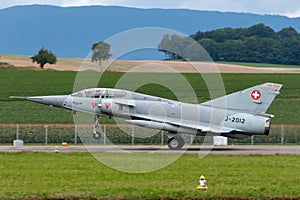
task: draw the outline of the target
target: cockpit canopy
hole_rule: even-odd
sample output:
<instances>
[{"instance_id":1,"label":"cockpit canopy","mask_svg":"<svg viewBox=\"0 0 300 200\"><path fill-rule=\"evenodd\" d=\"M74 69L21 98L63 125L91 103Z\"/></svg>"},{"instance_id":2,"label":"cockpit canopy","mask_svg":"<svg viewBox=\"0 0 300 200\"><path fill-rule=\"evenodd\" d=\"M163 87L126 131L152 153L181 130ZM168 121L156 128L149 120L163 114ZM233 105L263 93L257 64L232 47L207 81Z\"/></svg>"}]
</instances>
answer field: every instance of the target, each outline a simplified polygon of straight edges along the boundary
<instances>
[{"instance_id":1,"label":"cockpit canopy","mask_svg":"<svg viewBox=\"0 0 300 200\"><path fill-rule=\"evenodd\" d=\"M107 98L118 97L122 97L126 96L126 92L121 90L113 89L97 88L93 88L91 89L87 89L76 92L71 95L71 96L76 97L94 98Z\"/></svg>"}]
</instances>

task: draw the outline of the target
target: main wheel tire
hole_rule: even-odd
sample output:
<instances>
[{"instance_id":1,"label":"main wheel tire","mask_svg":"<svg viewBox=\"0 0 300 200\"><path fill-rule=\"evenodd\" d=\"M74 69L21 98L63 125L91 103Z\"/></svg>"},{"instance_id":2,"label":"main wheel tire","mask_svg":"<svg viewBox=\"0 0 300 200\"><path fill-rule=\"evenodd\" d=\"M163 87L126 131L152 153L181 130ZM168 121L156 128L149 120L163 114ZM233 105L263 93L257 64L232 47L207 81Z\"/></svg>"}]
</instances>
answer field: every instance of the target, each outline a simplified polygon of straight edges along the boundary
<instances>
[{"instance_id":1,"label":"main wheel tire","mask_svg":"<svg viewBox=\"0 0 300 200\"><path fill-rule=\"evenodd\" d=\"M168 141L168 145L169 149L174 150L179 150L184 146L184 142L185 143L183 138L179 135L175 136L174 138L170 138Z\"/></svg>"},{"instance_id":2,"label":"main wheel tire","mask_svg":"<svg viewBox=\"0 0 300 200\"><path fill-rule=\"evenodd\" d=\"M98 140L102 137L101 136L100 132L95 132L93 134L93 138L96 140Z\"/></svg>"}]
</instances>

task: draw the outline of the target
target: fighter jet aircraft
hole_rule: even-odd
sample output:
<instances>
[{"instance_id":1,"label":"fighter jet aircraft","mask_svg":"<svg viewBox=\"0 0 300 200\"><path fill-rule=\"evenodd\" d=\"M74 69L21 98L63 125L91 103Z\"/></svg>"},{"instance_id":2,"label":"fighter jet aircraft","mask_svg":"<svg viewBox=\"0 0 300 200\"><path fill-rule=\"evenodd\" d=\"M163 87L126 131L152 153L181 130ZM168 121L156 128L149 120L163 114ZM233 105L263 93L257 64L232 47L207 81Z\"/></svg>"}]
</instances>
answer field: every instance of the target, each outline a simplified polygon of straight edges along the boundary
<instances>
[{"instance_id":1,"label":"fighter jet aircraft","mask_svg":"<svg viewBox=\"0 0 300 200\"><path fill-rule=\"evenodd\" d=\"M27 100L56 107L68 109L74 112L85 112L95 115L95 122L93 132L93 137L98 140L101 135L97 130L99 116L105 115L112 117L125 118L127 122L136 125L153 129L163 130L168 132L168 147L171 149L181 149L184 144L184 140L180 134L190 134L204 136L208 134L213 135L219 135L234 138L242 138L254 135L268 135L270 128L270 121L274 116L265 113L283 85L274 83L265 83L238 92L221 97L199 104L191 104L124 90L119 89L101 88L94 88L82 90L69 95L49 96L42 96L26 97Z\"/></svg>"}]
</instances>

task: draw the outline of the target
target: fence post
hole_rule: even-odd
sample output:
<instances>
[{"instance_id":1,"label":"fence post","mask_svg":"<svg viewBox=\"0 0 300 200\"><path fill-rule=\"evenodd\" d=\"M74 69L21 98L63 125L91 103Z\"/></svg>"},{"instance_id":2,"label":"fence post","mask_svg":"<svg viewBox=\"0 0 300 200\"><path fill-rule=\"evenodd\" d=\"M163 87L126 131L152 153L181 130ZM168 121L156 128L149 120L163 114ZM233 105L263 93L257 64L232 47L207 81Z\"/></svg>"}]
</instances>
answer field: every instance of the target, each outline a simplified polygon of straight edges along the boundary
<instances>
[{"instance_id":1,"label":"fence post","mask_svg":"<svg viewBox=\"0 0 300 200\"><path fill-rule=\"evenodd\" d=\"M77 142L77 124L75 124L74 130L75 128L74 133L74 143L76 146Z\"/></svg>"},{"instance_id":2,"label":"fence post","mask_svg":"<svg viewBox=\"0 0 300 200\"><path fill-rule=\"evenodd\" d=\"M103 144L106 145L106 125L104 125L103 134Z\"/></svg>"},{"instance_id":3,"label":"fence post","mask_svg":"<svg viewBox=\"0 0 300 200\"><path fill-rule=\"evenodd\" d=\"M162 129L161 134L161 145L165 144L164 143L164 131Z\"/></svg>"},{"instance_id":4,"label":"fence post","mask_svg":"<svg viewBox=\"0 0 300 200\"><path fill-rule=\"evenodd\" d=\"M255 144L254 143L254 136L252 134L251 139L251 145Z\"/></svg>"},{"instance_id":5,"label":"fence post","mask_svg":"<svg viewBox=\"0 0 300 200\"><path fill-rule=\"evenodd\" d=\"M19 140L19 124L17 124L16 135L16 140Z\"/></svg>"},{"instance_id":6,"label":"fence post","mask_svg":"<svg viewBox=\"0 0 300 200\"><path fill-rule=\"evenodd\" d=\"M134 144L134 125L132 125L132 141L131 142L133 146Z\"/></svg>"},{"instance_id":7,"label":"fence post","mask_svg":"<svg viewBox=\"0 0 300 200\"><path fill-rule=\"evenodd\" d=\"M284 126L282 123L281 128L281 145L283 145L284 141Z\"/></svg>"},{"instance_id":8,"label":"fence post","mask_svg":"<svg viewBox=\"0 0 300 200\"><path fill-rule=\"evenodd\" d=\"M48 144L48 127L49 126L45 125L45 144Z\"/></svg>"}]
</instances>

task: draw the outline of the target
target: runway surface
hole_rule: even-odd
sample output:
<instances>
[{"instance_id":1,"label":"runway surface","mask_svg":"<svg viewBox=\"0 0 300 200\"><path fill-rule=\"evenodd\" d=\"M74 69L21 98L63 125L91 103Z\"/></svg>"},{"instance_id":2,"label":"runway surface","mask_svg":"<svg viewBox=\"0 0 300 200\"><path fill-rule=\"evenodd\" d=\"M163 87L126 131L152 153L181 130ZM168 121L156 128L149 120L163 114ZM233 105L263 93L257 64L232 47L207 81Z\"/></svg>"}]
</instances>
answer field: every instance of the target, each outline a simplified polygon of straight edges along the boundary
<instances>
[{"instance_id":1,"label":"runway surface","mask_svg":"<svg viewBox=\"0 0 300 200\"><path fill-rule=\"evenodd\" d=\"M252 145L216 146L206 146L194 145L187 147L186 146L181 150L177 151L173 151L169 150L166 146L157 146L153 145L141 146L122 146L124 145L116 146L105 145L93 146L71 145L65 147L59 145L57 149L61 152L88 152L86 151L95 152L101 151L104 152L109 152L132 153L142 153L155 152L170 153L174 152L179 153L184 153L195 154L199 153L210 154L226 154L230 155L247 154L260 154L264 155L285 154L291 154L300 155L300 145L287 146L275 145L263 145L265 146L257 145L250 146ZM7 146L0 146L0 152L54 152L55 148L54 146L23 146L19 147Z\"/></svg>"}]
</instances>

